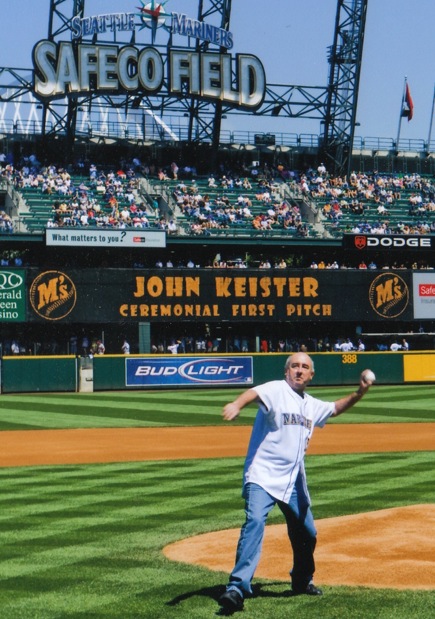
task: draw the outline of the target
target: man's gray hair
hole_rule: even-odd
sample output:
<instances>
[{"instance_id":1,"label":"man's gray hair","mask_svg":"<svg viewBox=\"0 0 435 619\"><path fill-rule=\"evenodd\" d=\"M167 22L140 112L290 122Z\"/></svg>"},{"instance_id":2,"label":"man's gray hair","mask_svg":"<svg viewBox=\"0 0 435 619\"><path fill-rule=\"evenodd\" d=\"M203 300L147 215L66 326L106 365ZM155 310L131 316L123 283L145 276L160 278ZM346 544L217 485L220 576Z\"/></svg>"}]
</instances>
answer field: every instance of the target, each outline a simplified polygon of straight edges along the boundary
<instances>
[{"instance_id":1,"label":"man's gray hair","mask_svg":"<svg viewBox=\"0 0 435 619\"><path fill-rule=\"evenodd\" d=\"M286 373L291 363L291 360L295 353L293 353L286 359L284 370ZM315 369L314 366L314 362L311 357L309 357L311 361L312 367L313 373ZM304 354L306 354L305 352ZM308 354L307 356L309 356Z\"/></svg>"}]
</instances>

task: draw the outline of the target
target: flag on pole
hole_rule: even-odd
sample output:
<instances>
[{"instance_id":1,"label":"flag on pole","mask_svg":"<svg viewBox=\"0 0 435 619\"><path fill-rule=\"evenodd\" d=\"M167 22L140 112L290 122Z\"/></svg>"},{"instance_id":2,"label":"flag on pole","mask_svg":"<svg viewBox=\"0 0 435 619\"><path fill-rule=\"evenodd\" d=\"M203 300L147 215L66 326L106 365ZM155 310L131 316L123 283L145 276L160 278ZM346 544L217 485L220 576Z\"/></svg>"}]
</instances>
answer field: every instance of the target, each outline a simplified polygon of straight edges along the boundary
<instances>
[{"instance_id":1,"label":"flag on pole","mask_svg":"<svg viewBox=\"0 0 435 619\"><path fill-rule=\"evenodd\" d=\"M409 86L407 82L406 82L402 108L402 117L407 117L409 122L413 117L414 104L412 99Z\"/></svg>"}]
</instances>

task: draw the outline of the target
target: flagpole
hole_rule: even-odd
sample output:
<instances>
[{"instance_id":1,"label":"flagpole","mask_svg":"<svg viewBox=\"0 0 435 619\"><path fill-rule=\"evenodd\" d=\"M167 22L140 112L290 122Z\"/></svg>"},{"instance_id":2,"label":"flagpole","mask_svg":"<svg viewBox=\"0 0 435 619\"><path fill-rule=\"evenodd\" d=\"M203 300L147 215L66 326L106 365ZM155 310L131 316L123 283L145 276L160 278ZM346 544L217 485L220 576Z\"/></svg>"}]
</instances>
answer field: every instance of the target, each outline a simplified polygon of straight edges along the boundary
<instances>
[{"instance_id":1,"label":"flagpole","mask_svg":"<svg viewBox=\"0 0 435 619\"><path fill-rule=\"evenodd\" d=\"M405 75L404 87L402 97L400 112L398 130L396 142L396 154L398 153L399 149L399 143L401 128L405 99L405 98L407 78Z\"/></svg>"},{"instance_id":2,"label":"flagpole","mask_svg":"<svg viewBox=\"0 0 435 619\"><path fill-rule=\"evenodd\" d=\"M435 106L435 84L434 87L434 92L433 97L431 114L430 119L429 131L427 143L427 152L430 152L430 145L432 130Z\"/></svg>"}]
</instances>

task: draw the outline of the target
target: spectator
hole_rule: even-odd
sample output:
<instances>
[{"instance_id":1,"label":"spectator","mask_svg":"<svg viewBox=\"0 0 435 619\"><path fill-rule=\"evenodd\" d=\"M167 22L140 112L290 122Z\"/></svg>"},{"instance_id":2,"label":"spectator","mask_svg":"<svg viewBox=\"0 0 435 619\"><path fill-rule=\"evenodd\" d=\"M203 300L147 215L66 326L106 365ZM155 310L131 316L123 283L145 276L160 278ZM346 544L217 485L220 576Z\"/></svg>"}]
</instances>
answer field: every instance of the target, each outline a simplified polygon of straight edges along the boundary
<instances>
[{"instance_id":1,"label":"spectator","mask_svg":"<svg viewBox=\"0 0 435 619\"><path fill-rule=\"evenodd\" d=\"M89 338L85 335L82 336L81 345L81 351L83 356L85 356L88 354L89 350Z\"/></svg>"},{"instance_id":2,"label":"spectator","mask_svg":"<svg viewBox=\"0 0 435 619\"><path fill-rule=\"evenodd\" d=\"M268 351L268 342L266 338L262 338L260 342L260 352L265 353L269 352Z\"/></svg>"},{"instance_id":3,"label":"spectator","mask_svg":"<svg viewBox=\"0 0 435 619\"><path fill-rule=\"evenodd\" d=\"M78 340L77 336L74 334L70 336L69 343L69 353L72 355L77 355L78 353Z\"/></svg>"},{"instance_id":4,"label":"spectator","mask_svg":"<svg viewBox=\"0 0 435 619\"><path fill-rule=\"evenodd\" d=\"M167 350L172 354L177 354L178 352L179 347L181 343L182 342L178 340L173 342L169 345L168 344Z\"/></svg>"},{"instance_id":5,"label":"spectator","mask_svg":"<svg viewBox=\"0 0 435 619\"><path fill-rule=\"evenodd\" d=\"M354 350L354 346L350 339L348 337L340 346L340 350L343 352L348 352Z\"/></svg>"}]
</instances>

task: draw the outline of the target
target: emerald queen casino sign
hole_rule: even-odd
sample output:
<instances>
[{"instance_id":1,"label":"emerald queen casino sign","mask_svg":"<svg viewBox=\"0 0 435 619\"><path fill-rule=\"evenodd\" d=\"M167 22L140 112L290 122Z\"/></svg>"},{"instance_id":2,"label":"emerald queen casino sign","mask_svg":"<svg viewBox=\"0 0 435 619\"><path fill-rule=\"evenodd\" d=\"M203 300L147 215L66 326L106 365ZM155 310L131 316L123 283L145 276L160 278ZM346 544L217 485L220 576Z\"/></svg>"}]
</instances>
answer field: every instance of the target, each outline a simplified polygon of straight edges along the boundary
<instances>
[{"instance_id":1,"label":"emerald queen casino sign","mask_svg":"<svg viewBox=\"0 0 435 619\"><path fill-rule=\"evenodd\" d=\"M144 92L149 95L157 94L164 84L165 62L160 52L152 45L145 46L76 42L82 37L100 34L150 29L152 44L154 44L157 28L163 28L171 33L206 41L229 51L233 46L233 34L229 31L191 18L184 14L165 11L166 2L157 3L153 1L146 4L142 1L139 13L114 13L85 17L74 16L71 23L72 41L54 42L46 39L37 42L33 50L34 78L34 92L39 99L51 99L80 94L86 95L92 91L103 94ZM200 52L190 48L180 49L168 49L167 64L167 80L169 94L175 96L195 96L210 100L219 100L230 105L253 109L261 105L265 96L266 80L263 65L255 55L242 53L236 54L235 59L227 52ZM235 61L236 79L233 84L233 60Z\"/></svg>"}]
</instances>

